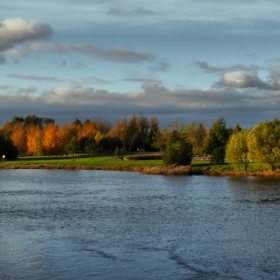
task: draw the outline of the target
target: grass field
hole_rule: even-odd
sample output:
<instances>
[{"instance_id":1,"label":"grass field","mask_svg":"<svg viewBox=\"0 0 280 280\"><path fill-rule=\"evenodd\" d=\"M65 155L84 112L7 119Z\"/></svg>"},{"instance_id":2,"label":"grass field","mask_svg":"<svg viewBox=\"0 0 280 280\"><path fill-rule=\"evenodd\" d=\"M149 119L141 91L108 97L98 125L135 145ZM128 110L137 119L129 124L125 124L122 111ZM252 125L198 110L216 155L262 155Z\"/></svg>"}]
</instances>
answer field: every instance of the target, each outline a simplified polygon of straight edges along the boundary
<instances>
[{"instance_id":1,"label":"grass field","mask_svg":"<svg viewBox=\"0 0 280 280\"><path fill-rule=\"evenodd\" d=\"M250 164L247 172L245 172L239 167L234 166L228 163L220 164L211 164L210 161L192 161L191 167L163 167L163 160L110 160L116 156L110 155L95 156L93 159L86 155L76 155L73 161L73 157L63 157L59 156L55 157L40 156L20 157L15 161L0 161L0 169L89 169L127 171L134 171L143 172L151 174L186 175L198 174L213 175L220 175L241 176L250 175L255 176L259 175L266 176L280 176L279 165L275 172L270 172L267 167L256 163L252 163Z\"/></svg>"},{"instance_id":2,"label":"grass field","mask_svg":"<svg viewBox=\"0 0 280 280\"><path fill-rule=\"evenodd\" d=\"M12 166L15 168L26 168L30 167L31 168L40 165L44 165L51 166L59 168L68 167L77 167L81 166L90 167L109 167L132 166L159 166L163 165L162 160L136 160L138 161L132 160L106 160L109 158L115 158L115 156L111 155L100 156L92 158L84 155L79 155L74 158L74 161L72 157L60 157L62 156L54 157L40 156L20 157L15 161L0 161L0 168L11 168Z\"/></svg>"}]
</instances>

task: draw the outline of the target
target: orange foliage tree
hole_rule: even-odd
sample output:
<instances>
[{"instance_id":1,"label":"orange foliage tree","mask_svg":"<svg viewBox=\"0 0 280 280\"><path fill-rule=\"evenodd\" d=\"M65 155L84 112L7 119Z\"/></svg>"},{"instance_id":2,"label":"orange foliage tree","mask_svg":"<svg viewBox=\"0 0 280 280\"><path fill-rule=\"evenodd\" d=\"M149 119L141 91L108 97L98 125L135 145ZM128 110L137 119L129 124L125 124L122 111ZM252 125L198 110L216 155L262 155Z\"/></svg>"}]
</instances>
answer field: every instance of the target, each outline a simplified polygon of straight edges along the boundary
<instances>
[{"instance_id":1,"label":"orange foliage tree","mask_svg":"<svg viewBox=\"0 0 280 280\"><path fill-rule=\"evenodd\" d=\"M26 135L27 141L27 150L28 154L37 155L39 155L38 156L43 154L43 134L42 130L39 125L35 126L32 124L27 127Z\"/></svg>"},{"instance_id":2,"label":"orange foliage tree","mask_svg":"<svg viewBox=\"0 0 280 280\"><path fill-rule=\"evenodd\" d=\"M43 143L44 151L47 155L51 155L58 154L60 150L60 146L61 142L59 141L58 132L58 124L49 123L44 127L43 134Z\"/></svg>"},{"instance_id":3,"label":"orange foliage tree","mask_svg":"<svg viewBox=\"0 0 280 280\"><path fill-rule=\"evenodd\" d=\"M16 123L11 134L11 138L15 146L17 147L19 155L23 155L26 153L27 149L27 141L26 134L23 123Z\"/></svg>"},{"instance_id":4,"label":"orange foliage tree","mask_svg":"<svg viewBox=\"0 0 280 280\"><path fill-rule=\"evenodd\" d=\"M84 122L82 126L80 125L77 126L77 137L79 141L85 138L95 137L96 133L98 132L95 121L94 120L90 121L88 120Z\"/></svg>"}]
</instances>

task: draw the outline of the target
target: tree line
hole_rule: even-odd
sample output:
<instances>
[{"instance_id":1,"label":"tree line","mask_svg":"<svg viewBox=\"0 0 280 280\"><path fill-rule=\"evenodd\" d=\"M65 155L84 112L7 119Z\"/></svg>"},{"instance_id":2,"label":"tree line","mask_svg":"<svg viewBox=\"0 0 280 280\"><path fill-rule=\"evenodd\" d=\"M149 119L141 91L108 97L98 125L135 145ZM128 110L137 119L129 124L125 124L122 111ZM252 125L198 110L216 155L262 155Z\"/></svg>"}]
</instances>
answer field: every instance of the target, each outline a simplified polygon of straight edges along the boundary
<instances>
[{"instance_id":1,"label":"tree line","mask_svg":"<svg viewBox=\"0 0 280 280\"><path fill-rule=\"evenodd\" d=\"M159 128L159 123L156 117L148 118L142 115L138 116L134 115L129 119L125 117L121 120L117 120L114 125L102 119L88 119L83 122L78 119L69 124L65 124L61 127L51 118L43 118L33 115L29 115L24 118L15 116L11 121L5 123L0 130L0 154L7 154L7 159L14 159L18 154L22 156L31 155L49 155L47 156L81 153L94 155L99 152L108 151L112 152L116 150L118 154L128 151L160 151L164 154L163 159L165 165L175 164L180 165L190 165L193 155L203 155L209 157L212 163L223 163L226 159L232 163L243 167L246 172L250 161L268 164L273 171L280 158L280 121L276 119L269 122L263 122L249 129L242 129L238 124L233 128L227 126L224 118L218 118L208 130L204 122L199 123L193 122L185 125L179 121L174 122L163 128Z\"/></svg>"},{"instance_id":2,"label":"tree line","mask_svg":"<svg viewBox=\"0 0 280 280\"><path fill-rule=\"evenodd\" d=\"M61 127L51 118L42 118L34 115L25 117L15 117L10 121L5 123L0 130L0 136L6 141L11 141L17 149L19 155L23 156L34 155L62 155L66 153L88 153L92 154L97 151L113 151L117 148L124 151L134 151L138 150L155 151L156 149L152 146L154 133L159 130L158 121L155 116L149 119L143 115L139 116L133 115L129 120L125 117L121 120L117 120L114 125L102 119L88 119L83 122L78 119L74 120L71 124L65 124Z\"/></svg>"}]
</instances>

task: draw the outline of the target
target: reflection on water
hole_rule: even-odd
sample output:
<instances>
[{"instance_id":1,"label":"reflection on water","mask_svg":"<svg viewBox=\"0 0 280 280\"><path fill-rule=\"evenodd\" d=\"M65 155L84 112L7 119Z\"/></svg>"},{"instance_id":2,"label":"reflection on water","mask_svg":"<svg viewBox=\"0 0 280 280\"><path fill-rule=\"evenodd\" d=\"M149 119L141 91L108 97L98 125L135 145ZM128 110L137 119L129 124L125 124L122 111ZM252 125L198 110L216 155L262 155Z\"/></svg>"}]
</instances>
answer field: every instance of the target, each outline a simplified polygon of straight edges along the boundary
<instances>
[{"instance_id":1,"label":"reflection on water","mask_svg":"<svg viewBox=\"0 0 280 280\"><path fill-rule=\"evenodd\" d=\"M0 279L221 279L280 279L280 238L279 234L280 180L276 178L249 177L241 178L194 176L190 177L178 176L154 176L137 173L120 172L59 170L0 170Z\"/></svg>"}]
</instances>

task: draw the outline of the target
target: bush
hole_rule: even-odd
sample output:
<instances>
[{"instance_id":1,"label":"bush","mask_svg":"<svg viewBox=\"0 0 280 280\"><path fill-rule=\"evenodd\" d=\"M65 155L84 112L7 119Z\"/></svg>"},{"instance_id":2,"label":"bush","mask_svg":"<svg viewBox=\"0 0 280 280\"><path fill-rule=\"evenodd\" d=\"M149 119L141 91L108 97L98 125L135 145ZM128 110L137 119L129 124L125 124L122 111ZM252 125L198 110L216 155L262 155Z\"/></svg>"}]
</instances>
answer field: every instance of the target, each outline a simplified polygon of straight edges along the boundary
<instances>
[{"instance_id":1,"label":"bush","mask_svg":"<svg viewBox=\"0 0 280 280\"><path fill-rule=\"evenodd\" d=\"M211 159L210 162L213 163L224 163L225 155L225 148L223 147L218 147L220 148L215 148L212 153L211 155Z\"/></svg>"},{"instance_id":2,"label":"bush","mask_svg":"<svg viewBox=\"0 0 280 280\"><path fill-rule=\"evenodd\" d=\"M163 158L163 161L166 166L173 165L177 166L182 165L190 165L190 164L192 160L193 152L193 148L192 144L185 139L177 131L173 131L171 134L170 138L167 143Z\"/></svg>"}]
</instances>

